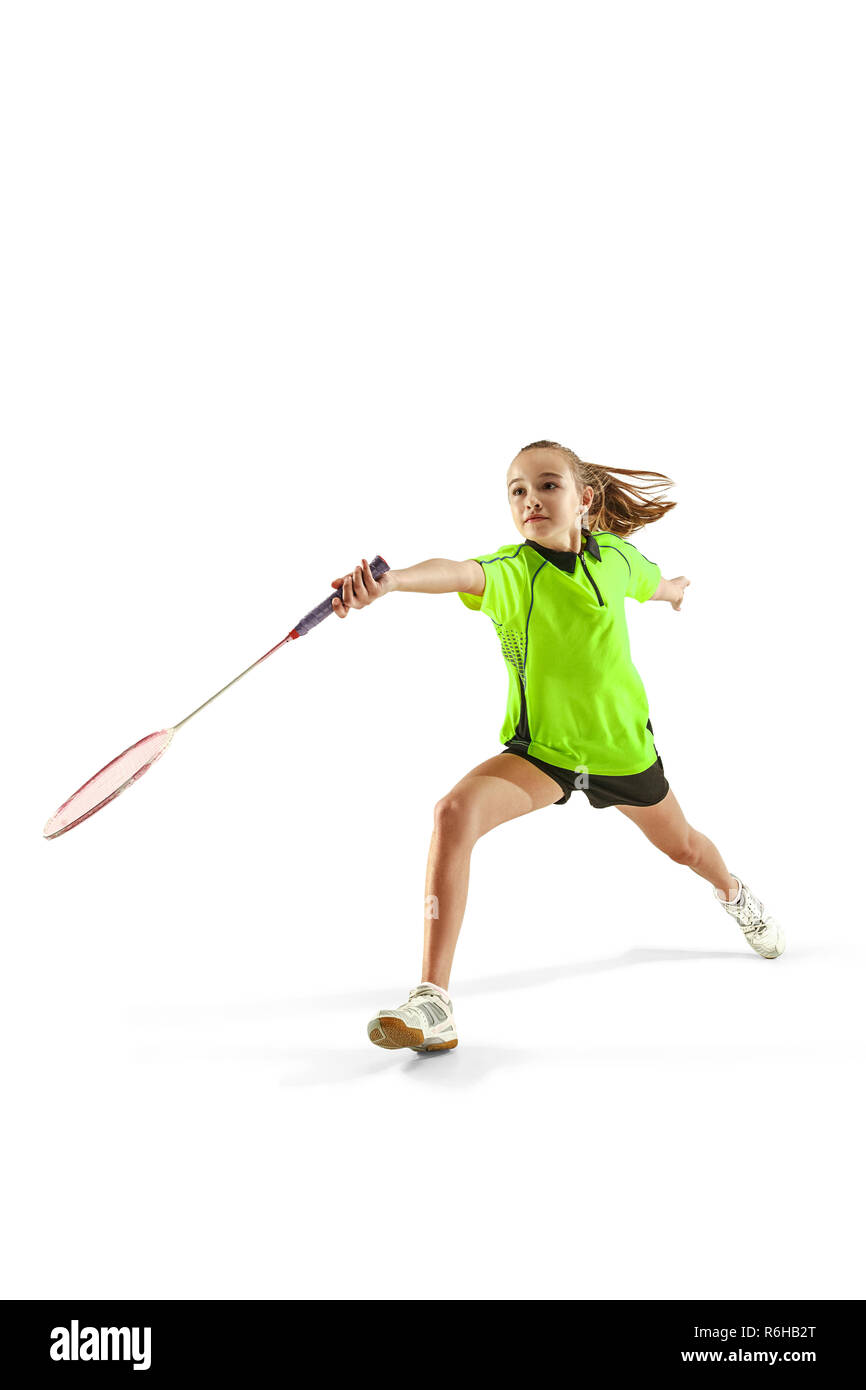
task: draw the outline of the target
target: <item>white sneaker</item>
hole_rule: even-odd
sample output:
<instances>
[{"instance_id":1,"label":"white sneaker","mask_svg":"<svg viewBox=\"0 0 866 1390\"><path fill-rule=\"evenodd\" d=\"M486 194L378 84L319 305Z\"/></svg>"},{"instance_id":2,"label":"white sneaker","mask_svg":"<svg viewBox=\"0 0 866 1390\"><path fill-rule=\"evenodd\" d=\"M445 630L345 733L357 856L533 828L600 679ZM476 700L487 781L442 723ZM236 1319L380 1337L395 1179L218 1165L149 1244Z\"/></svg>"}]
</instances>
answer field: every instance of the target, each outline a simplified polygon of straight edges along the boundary
<instances>
[{"instance_id":1,"label":"white sneaker","mask_svg":"<svg viewBox=\"0 0 866 1390\"><path fill-rule=\"evenodd\" d=\"M368 1037L375 1045L391 1050L407 1047L418 1052L429 1052L454 1048L458 1044L451 1000L425 981L412 990L406 1003L394 1008L380 1010L367 1026Z\"/></svg>"},{"instance_id":2,"label":"white sneaker","mask_svg":"<svg viewBox=\"0 0 866 1390\"><path fill-rule=\"evenodd\" d=\"M781 926L772 918L767 915L764 905L753 895L743 880L737 879L741 886L739 899L734 902L725 901L716 889L712 890L716 899L722 904L726 912L737 920L750 946L764 958L771 959L780 956L785 948L785 939Z\"/></svg>"}]
</instances>

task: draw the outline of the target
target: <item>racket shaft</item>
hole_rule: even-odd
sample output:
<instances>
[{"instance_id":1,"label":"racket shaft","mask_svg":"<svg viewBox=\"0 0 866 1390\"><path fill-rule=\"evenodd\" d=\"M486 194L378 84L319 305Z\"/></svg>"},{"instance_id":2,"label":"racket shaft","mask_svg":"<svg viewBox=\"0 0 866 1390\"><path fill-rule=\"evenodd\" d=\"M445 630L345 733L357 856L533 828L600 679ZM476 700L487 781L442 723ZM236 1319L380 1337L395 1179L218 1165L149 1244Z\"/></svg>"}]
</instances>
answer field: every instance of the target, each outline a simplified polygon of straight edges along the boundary
<instances>
[{"instance_id":1,"label":"racket shaft","mask_svg":"<svg viewBox=\"0 0 866 1390\"><path fill-rule=\"evenodd\" d=\"M179 728L212 702L249 672L264 661L283 645L289 641L304 635L326 618L329 614L333 613L332 600L338 591L334 590L330 596L304 616L289 634L261 657L175 725L175 730ZM373 577L377 579L390 568L382 556L376 555L370 566Z\"/></svg>"}]
</instances>

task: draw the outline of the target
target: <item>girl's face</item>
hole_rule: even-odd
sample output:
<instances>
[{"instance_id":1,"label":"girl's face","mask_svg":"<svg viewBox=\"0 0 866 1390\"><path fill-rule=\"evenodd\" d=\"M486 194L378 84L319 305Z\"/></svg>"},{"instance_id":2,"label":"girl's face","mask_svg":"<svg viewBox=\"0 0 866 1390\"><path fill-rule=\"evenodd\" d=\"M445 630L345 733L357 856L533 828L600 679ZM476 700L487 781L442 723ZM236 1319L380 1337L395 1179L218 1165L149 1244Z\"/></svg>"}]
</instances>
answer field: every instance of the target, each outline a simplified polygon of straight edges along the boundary
<instances>
[{"instance_id":1,"label":"girl's face","mask_svg":"<svg viewBox=\"0 0 866 1390\"><path fill-rule=\"evenodd\" d=\"M553 549L568 549L579 550L582 519L579 513L590 504L593 494L590 486L579 496L570 467L556 450L538 449L519 454L508 469L508 493L513 519L521 535Z\"/></svg>"}]
</instances>

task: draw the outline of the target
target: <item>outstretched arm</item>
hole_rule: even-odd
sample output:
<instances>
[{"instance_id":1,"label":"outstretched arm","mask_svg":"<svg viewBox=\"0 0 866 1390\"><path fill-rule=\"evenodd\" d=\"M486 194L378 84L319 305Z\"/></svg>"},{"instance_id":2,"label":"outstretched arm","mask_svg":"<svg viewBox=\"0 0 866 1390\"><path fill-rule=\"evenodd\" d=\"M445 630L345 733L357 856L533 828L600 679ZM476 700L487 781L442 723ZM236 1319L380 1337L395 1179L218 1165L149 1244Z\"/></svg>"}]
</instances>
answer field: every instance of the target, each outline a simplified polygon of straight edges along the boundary
<instances>
[{"instance_id":1,"label":"outstretched arm","mask_svg":"<svg viewBox=\"0 0 866 1390\"><path fill-rule=\"evenodd\" d=\"M485 587L485 577L483 567L475 560L460 562L437 558L427 560L406 569L390 571L394 578L394 588L400 591L438 594L442 593L463 592L482 595Z\"/></svg>"},{"instance_id":2,"label":"outstretched arm","mask_svg":"<svg viewBox=\"0 0 866 1390\"><path fill-rule=\"evenodd\" d=\"M352 573L331 582L340 592L333 597L332 606L339 617L346 617L350 608L363 609L376 599L394 591L437 594L456 592L484 594L485 576L481 565L475 560L460 562L435 557L405 569L392 569L385 572L378 581L373 578L368 562L364 560Z\"/></svg>"},{"instance_id":3,"label":"outstretched arm","mask_svg":"<svg viewBox=\"0 0 866 1390\"><path fill-rule=\"evenodd\" d=\"M677 612L681 609L685 588L690 584L690 580L683 576L672 579L662 578L656 590L651 596L651 600L668 601Z\"/></svg>"}]
</instances>

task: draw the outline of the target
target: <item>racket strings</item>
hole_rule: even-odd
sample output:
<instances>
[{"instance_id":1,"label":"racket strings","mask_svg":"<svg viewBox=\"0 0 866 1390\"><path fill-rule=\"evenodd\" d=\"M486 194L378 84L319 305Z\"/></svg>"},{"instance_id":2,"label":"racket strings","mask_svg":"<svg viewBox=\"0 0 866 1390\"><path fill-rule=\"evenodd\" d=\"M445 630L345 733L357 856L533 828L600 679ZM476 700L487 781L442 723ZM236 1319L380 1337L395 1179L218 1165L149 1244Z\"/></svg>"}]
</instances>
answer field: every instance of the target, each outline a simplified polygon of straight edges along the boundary
<instances>
[{"instance_id":1,"label":"racket strings","mask_svg":"<svg viewBox=\"0 0 866 1390\"><path fill-rule=\"evenodd\" d=\"M48 821L43 831L43 837L52 838L79 823L104 805L141 776L164 752L173 737L174 729L155 732L131 746L99 771L71 796Z\"/></svg>"}]
</instances>

